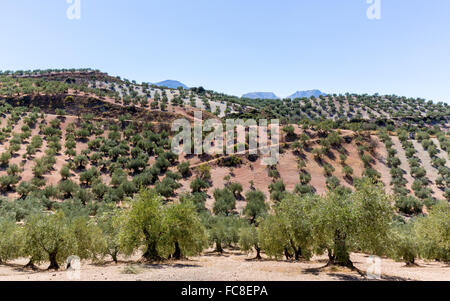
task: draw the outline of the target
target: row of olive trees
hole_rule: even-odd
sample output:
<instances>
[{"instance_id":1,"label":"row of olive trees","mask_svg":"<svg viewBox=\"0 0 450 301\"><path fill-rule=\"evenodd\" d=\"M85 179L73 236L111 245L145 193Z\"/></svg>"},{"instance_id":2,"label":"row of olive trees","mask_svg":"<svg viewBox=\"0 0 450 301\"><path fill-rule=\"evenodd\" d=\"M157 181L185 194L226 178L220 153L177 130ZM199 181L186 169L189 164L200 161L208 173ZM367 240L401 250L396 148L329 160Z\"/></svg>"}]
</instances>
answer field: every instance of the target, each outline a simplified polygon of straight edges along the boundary
<instances>
[{"instance_id":1,"label":"row of olive trees","mask_svg":"<svg viewBox=\"0 0 450 301\"><path fill-rule=\"evenodd\" d=\"M142 250L144 259L151 261L173 258L178 259L187 256L198 255L207 245L207 238L206 231L196 211L195 207L191 202L169 205L163 205L162 198L152 190L143 190L132 200L127 209L120 210L115 207L105 208L94 218L90 218L86 215L70 216L61 211L50 214L38 213L31 216L26 219L24 226L20 226L13 221L5 218L0 220L0 263L22 257L30 259L29 266L45 262L50 262L49 269L58 269L70 255L76 255L82 259L97 260L109 255L117 263L119 253L128 256Z\"/></svg>"},{"instance_id":2,"label":"row of olive trees","mask_svg":"<svg viewBox=\"0 0 450 301\"><path fill-rule=\"evenodd\" d=\"M352 193L343 192L342 190L332 191L325 197L310 195L303 196L289 195L274 207L274 213L258 220L259 225L253 229L254 233L244 232L240 242L242 246L255 246L265 252L269 257L280 258L284 256L288 259L293 257L297 260L301 258L308 259L315 255L328 254L329 264L352 266L350 256L351 252L362 252L402 260L409 264L414 264L415 259L420 257L433 260L450 261L450 237L448 225L450 218L450 209L447 203L438 204L430 212L428 216L421 216L407 222L395 215L395 211L392 206L394 197L385 194L382 186L372 184L370 180L363 180L357 184L356 191Z\"/></svg>"},{"instance_id":3,"label":"row of olive trees","mask_svg":"<svg viewBox=\"0 0 450 301\"><path fill-rule=\"evenodd\" d=\"M0 220L0 263L26 256L30 261L30 266L44 262L50 262L49 268L58 269L68 256L76 255L83 259L97 260L109 255L116 263L119 255L129 256L141 253L145 261L159 261L169 259L178 259L201 254L208 246L215 246L218 252L223 252L226 247L239 246L241 250L249 252L255 250L260 260L262 252L270 258L309 259L314 255L328 254L329 264L353 267L350 257L351 252L361 252L382 256L386 256L413 264L416 258L450 261L450 237L448 229L450 209L447 203L434 206L427 216L418 217L407 222L398 218L392 205L393 197L385 194L382 186L372 184L370 179L359 181L355 192L331 191L324 197L307 194L302 196L287 194L270 212L263 193L257 190L246 193L247 205L243 211L244 217L234 214L214 216L195 205L191 198L184 196L179 203L165 204L155 190L143 190L123 209L118 209L114 206L102 209L93 219L85 215L65 214L61 211L51 214L38 213L26 218L23 227L7 219Z\"/></svg>"}]
</instances>

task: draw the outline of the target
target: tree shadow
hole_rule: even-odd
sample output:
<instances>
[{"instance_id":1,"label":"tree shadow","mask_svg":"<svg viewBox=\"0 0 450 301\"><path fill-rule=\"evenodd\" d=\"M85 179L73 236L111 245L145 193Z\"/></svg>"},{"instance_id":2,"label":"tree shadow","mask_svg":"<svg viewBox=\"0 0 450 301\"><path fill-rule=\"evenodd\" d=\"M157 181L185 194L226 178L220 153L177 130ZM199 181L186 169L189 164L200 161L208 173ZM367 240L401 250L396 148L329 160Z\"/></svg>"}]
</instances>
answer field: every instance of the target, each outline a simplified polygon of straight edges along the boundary
<instances>
[{"instance_id":1,"label":"tree shadow","mask_svg":"<svg viewBox=\"0 0 450 301\"><path fill-rule=\"evenodd\" d=\"M353 186L354 182L354 178L351 176L345 176L343 177L344 179L348 184Z\"/></svg>"},{"instance_id":2,"label":"tree shadow","mask_svg":"<svg viewBox=\"0 0 450 301\"><path fill-rule=\"evenodd\" d=\"M326 153L326 155L330 160L335 161L336 157L334 153L330 151Z\"/></svg>"},{"instance_id":3,"label":"tree shadow","mask_svg":"<svg viewBox=\"0 0 450 301\"><path fill-rule=\"evenodd\" d=\"M316 268L305 269L302 273L307 274L311 274L315 276L319 276L322 273L332 277L334 277L341 281L410 281L410 279L398 276L382 275L380 279L374 279L368 278L366 272L363 271L355 267L343 267L331 265L327 265L322 267ZM357 273L359 275L351 274L353 273Z\"/></svg>"},{"instance_id":4,"label":"tree shadow","mask_svg":"<svg viewBox=\"0 0 450 301\"><path fill-rule=\"evenodd\" d=\"M151 269L155 269L174 268L180 269L189 268L200 268L201 266L197 264L193 264L175 263L174 264L168 263L148 263L140 265L142 268Z\"/></svg>"}]
</instances>

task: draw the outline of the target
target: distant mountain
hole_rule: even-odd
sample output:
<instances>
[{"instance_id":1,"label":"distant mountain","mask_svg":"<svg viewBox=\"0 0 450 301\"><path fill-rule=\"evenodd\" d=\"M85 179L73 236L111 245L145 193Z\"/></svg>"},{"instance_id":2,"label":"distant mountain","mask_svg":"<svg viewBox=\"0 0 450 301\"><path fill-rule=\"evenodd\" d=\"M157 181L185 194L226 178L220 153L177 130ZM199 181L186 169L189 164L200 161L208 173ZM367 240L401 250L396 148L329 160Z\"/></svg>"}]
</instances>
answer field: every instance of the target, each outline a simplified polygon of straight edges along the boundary
<instances>
[{"instance_id":1,"label":"distant mountain","mask_svg":"<svg viewBox=\"0 0 450 301\"><path fill-rule=\"evenodd\" d=\"M300 98L309 98L313 96L317 98L318 97L322 95L326 96L326 93L324 93L319 90L310 90L306 91L298 91L287 98L293 99Z\"/></svg>"},{"instance_id":2,"label":"distant mountain","mask_svg":"<svg viewBox=\"0 0 450 301\"><path fill-rule=\"evenodd\" d=\"M181 87L184 89L189 89L186 85L178 81L172 80L166 80L161 82L155 83L156 86L163 87L167 87L172 89L176 89L180 87Z\"/></svg>"},{"instance_id":3,"label":"distant mountain","mask_svg":"<svg viewBox=\"0 0 450 301\"><path fill-rule=\"evenodd\" d=\"M253 93L248 93L243 95L242 98L257 99L278 99L278 98L274 93L270 92L251 92Z\"/></svg>"}]
</instances>

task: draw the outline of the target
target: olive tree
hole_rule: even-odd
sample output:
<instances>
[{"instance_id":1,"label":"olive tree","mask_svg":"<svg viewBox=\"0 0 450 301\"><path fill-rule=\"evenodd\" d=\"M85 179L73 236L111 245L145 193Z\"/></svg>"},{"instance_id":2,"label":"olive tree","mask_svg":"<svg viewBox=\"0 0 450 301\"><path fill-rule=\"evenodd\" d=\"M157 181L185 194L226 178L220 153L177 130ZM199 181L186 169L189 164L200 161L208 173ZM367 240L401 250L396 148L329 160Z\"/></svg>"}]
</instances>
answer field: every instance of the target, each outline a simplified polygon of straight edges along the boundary
<instances>
[{"instance_id":1,"label":"olive tree","mask_svg":"<svg viewBox=\"0 0 450 301\"><path fill-rule=\"evenodd\" d=\"M149 190L142 190L132 201L128 210L124 211L121 217L119 239L120 245L127 256L142 248L143 254L143 259L150 261L159 261L163 259L163 253L165 253L168 246L167 242L162 234L168 232L167 225L163 223L164 217L162 198L153 191Z\"/></svg>"},{"instance_id":2,"label":"olive tree","mask_svg":"<svg viewBox=\"0 0 450 301\"><path fill-rule=\"evenodd\" d=\"M121 250L119 240L119 235L120 231L119 224L119 218L121 213L116 206L112 205L107 205L102 213L97 215L96 220L98 227L101 229L104 242L103 256L109 255L113 260L116 264L118 261L118 256Z\"/></svg>"},{"instance_id":3,"label":"olive tree","mask_svg":"<svg viewBox=\"0 0 450 301\"><path fill-rule=\"evenodd\" d=\"M303 197L296 195L287 195L280 203L275 206L275 218L270 219L262 222L264 230L261 234L265 249L272 256L278 258L284 254L289 258L293 255L296 261L302 257L308 259L312 256L314 243L313 236L313 228L312 213L319 200L317 196L307 194ZM284 243L277 247L280 239L283 239ZM279 236L281 231L283 235Z\"/></svg>"},{"instance_id":4,"label":"olive tree","mask_svg":"<svg viewBox=\"0 0 450 301\"><path fill-rule=\"evenodd\" d=\"M260 260L262 259L261 254L261 248L259 244L258 235L258 231L257 227L253 224L251 224L240 228L239 237L239 246L242 251L248 252L250 253L253 249L254 248L257 254L255 259Z\"/></svg>"},{"instance_id":5,"label":"olive tree","mask_svg":"<svg viewBox=\"0 0 450 301\"><path fill-rule=\"evenodd\" d=\"M386 251L389 239L389 234L394 212L391 197L386 194L381 184L375 184L369 179L365 178L356 184L356 191L352 193L341 191L331 191L325 198L320 198L313 215L314 216L313 237L318 250L328 251L329 264L332 264L353 267L353 264L350 259L350 252L354 250L359 250L377 255L383 255Z\"/></svg>"},{"instance_id":6,"label":"olive tree","mask_svg":"<svg viewBox=\"0 0 450 301\"><path fill-rule=\"evenodd\" d=\"M22 253L23 247L23 232L21 228L16 224L14 220L2 218L0 220L0 264L5 263L9 260L13 260L20 257Z\"/></svg>"},{"instance_id":7,"label":"olive tree","mask_svg":"<svg viewBox=\"0 0 450 301\"><path fill-rule=\"evenodd\" d=\"M432 259L437 259L446 262L450 262L450 228L449 224L450 218L450 208L447 202L440 202L432 208L426 217L419 218L415 224L415 228L421 245L421 252L425 258Z\"/></svg>"},{"instance_id":8,"label":"olive tree","mask_svg":"<svg viewBox=\"0 0 450 301\"><path fill-rule=\"evenodd\" d=\"M408 266L415 265L415 259L420 256L419 240L418 239L417 232L414 226L414 219L406 223L398 223L393 225L391 238L392 242L392 251L391 253L393 258L399 261L404 261Z\"/></svg>"},{"instance_id":9,"label":"olive tree","mask_svg":"<svg viewBox=\"0 0 450 301\"><path fill-rule=\"evenodd\" d=\"M229 216L220 215L216 216L211 216L207 224L208 228L208 234L210 243L216 247L216 252L223 253L225 247L230 246L239 242L239 231L242 225L242 220L236 216Z\"/></svg>"},{"instance_id":10,"label":"olive tree","mask_svg":"<svg viewBox=\"0 0 450 301\"><path fill-rule=\"evenodd\" d=\"M234 211L236 208L236 200L235 196L228 188L222 189L217 188L214 192L215 204L214 202L213 212L217 215L221 214L226 215L231 215Z\"/></svg>"},{"instance_id":11,"label":"olive tree","mask_svg":"<svg viewBox=\"0 0 450 301\"><path fill-rule=\"evenodd\" d=\"M57 212L59 213L49 215L35 214L27 222L25 226L25 254L28 255L33 263L39 263L48 260L50 263L49 270L52 269L58 270L60 266L74 250L75 243L75 239L73 235L71 235L71 230L68 221L63 212Z\"/></svg>"},{"instance_id":12,"label":"olive tree","mask_svg":"<svg viewBox=\"0 0 450 301\"><path fill-rule=\"evenodd\" d=\"M30 257L33 264L46 261L50 262L49 270L52 269L58 270L63 262L64 263L68 256L72 255L76 255L82 259L95 259L102 248L103 240L101 234L101 230L85 216L74 214L72 218L67 217L63 211L59 211L54 214L35 214L28 219L25 224L25 243L24 254Z\"/></svg>"},{"instance_id":13,"label":"olive tree","mask_svg":"<svg viewBox=\"0 0 450 301\"><path fill-rule=\"evenodd\" d=\"M167 239L169 246L172 245L172 247L169 251L173 258L177 260L181 259L187 256L199 255L208 244L208 241L206 231L198 215L197 214L195 205L191 202L183 202L181 203L168 206L165 211L165 218L164 222L168 225Z\"/></svg>"},{"instance_id":14,"label":"olive tree","mask_svg":"<svg viewBox=\"0 0 450 301\"><path fill-rule=\"evenodd\" d=\"M257 220L258 218L263 216L267 214L269 207L266 203L266 197L264 193L261 191L258 190L254 191L248 191L246 194L246 198L247 204L243 212L249 219L251 224L254 224Z\"/></svg>"},{"instance_id":15,"label":"olive tree","mask_svg":"<svg viewBox=\"0 0 450 301\"><path fill-rule=\"evenodd\" d=\"M143 248L143 259L150 261L160 261L168 258L172 256L176 259L180 259L184 256L200 254L207 242L205 230L196 212L195 206L189 202L183 202L179 204L164 206L162 202L162 198L153 190L142 190L132 201L129 209L125 210L120 218L119 245L126 255L130 255L139 249Z\"/></svg>"}]
</instances>

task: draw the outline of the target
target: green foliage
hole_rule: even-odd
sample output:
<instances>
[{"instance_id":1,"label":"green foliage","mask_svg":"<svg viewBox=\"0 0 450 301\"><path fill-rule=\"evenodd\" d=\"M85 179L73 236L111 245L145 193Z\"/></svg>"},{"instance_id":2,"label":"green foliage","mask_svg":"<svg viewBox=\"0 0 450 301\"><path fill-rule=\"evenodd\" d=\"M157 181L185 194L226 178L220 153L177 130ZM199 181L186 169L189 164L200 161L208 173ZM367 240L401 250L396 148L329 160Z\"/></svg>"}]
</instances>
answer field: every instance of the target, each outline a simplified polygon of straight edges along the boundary
<instances>
[{"instance_id":1,"label":"green foliage","mask_svg":"<svg viewBox=\"0 0 450 301\"><path fill-rule=\"evenodd\" d=\"M385 253L386 243L393 215L390 197L386 195L383 189L380 185L373 185L369 179L364 179L357 184L356 191L350 194L343 194L337 191L332 191L318 203L314 219L314 233L313 235L319 249L328 250L330 260L338 264L347 265L351 264L349 253L352 250L362 250L371 254L376 254L381 255Z\"/></svg>"},{"instance_id":2,"label":"green foliage","mask_svg":"<svg viewBox=\"0 0 450 301\"><path fill-rule=\"evenodd\" d=\"M147 260L160 260L167 251L168 246L166 241L162 234L167 232L167 225L163 223L164 216L162 202L161 198L154 191L144 190L131 201L129 209L125 211L121 217L121 229L119 235L120 245L126 255L130 255L139 249L143 247L143 257Z\"/></svg>"},{"instance_id":3,"label":"green foliage","mask_svg":"<svg viewBox=\"0 0 450 301\"><path fill-rule=\"evenodd\" d=\"M263 249L267 256L277 259L280 259L289 246L289 243L287 233L286 223L280 215L268 215L261 223L258 228L258 240L262 249Z\"/></svg>"},{"instance_id":4,"label":"green foliage","mask_svg":"<svg viewBox=\"0 0 450 301\"><path fill-rule=\"evenodd\" d=\"M450 208L447 202L442 202L432 207L427 217L419 218L415 224L415 228L420 242L423 256L428 259L437 259L446 262L450 262Z\"/></svg>"},{"instance_id":5,"label":"green foliage","mask_svg":"<svg viewBox=\"0 0 450 301\"><path fill-rule=\"evenodd\" d=\"M170 197L174 195L175 190L181 187L181 184L177 183L173 178L169 177L165 177L162 182L156 184L155 189L158 194L165 197Z\"/></svg>"},{"instance_id":6,"label":"green foliage","mask_svg":"<svg viewBox=\"0 0 450 301\"><path fill-rule=\"evenodd\" d=\"M167 243L173 247L169 249L169 253L172 254L175 259L180 259L186 256L190 256L199 255L208 245L208 239L206 230L196 212L196 208L192 202L183 202L181 203L168 206L165 210L165 216L164 221L168 226Z\"/></svg>"},{"instance_id":7,"label":"green foliage","mask_svg":"<svg viewBox=\"0 0 450 301\"><path fill-rule=\"evenodd\" d=\"M416 198L412 196L398 196L395 201L395 205L400 211L401 212L405 214L418 214L422 213L423 202Z\"/></svg>"},{"instance_id":8,"label":"green foliage","mask_svg":"<svg viewBox=\"0 0 450 301\"><path fill-rule=\"evenodd\" d=\"M316 204L320 201L318 196L306 195L302 197L295 195L287 195L275 208L275 215L267 218L260 225L261 229L259 238L263 249L271 257L279 258L285 254L292 254L297 261L302 257L308 259L312 256L314 247L313 232L313 225L312 214Z\"/></svg>"},{"instance_id":9,"label":"green foliage","mask_svg":"<svg viewBox=\"0 0 450 301\"><path fill-rule=\"evenodd\" d=\"M257 220L257 219L266 215L270 207L266 203L266 195L261 191L257 190L255 191L248 191L245 196L247 204L243 212L243 214L249 218L251 224L254 224Z\"/></svg>"},{"instance_id":10,"label":"green foliage","mask_svg":"<svg viewBox=\"0 0 450 301\"><path fill-rule=\"evenodd\" d=\"M146 190L142 190L132 201L129 209L125 210L120 219L120 223L121 229L119 235L120 246L123 250L125 254L130 255L142 247L144 259L152 261L164 259L172 255L178 258L187 255L192 255L197 254L202 251L206 241L205 231L198 217L193 204L189 202L163 207L162 200L154 191Z\"/></svg>"},{"instance_id":11,"label":"green foliage","mask_svg":"<svg viewBox=\"0 0 450 301\"><path fill-rule=\"evenodd\" d=\"M420 256L420 247L415 227L414 226L414 221L409 221L411 222L398 224L393 226L392 233L392 241L393 249L391 254L393 258L399 261L403 261L407 264L410 265L414 264L416 259Z\"/></svg>"},{"instance_id":12,"label":"green foliage","mask_svg":"<svg viewBox=\"0 0 450 301\"><path fill-rule=\"evenodd\" d=\"M216 251L223 254L223 248L232 246L233 244L237 244L239 241L239 232L244 222L236 216L226 216L221 215L217 216L211 217L208 223L208 234L210 243L216 245Z\"/></svg>"},{"instance_id":13,"label":"green foliage","mask_svg":"<svg viewBox=\"0 0 450 301\"><path fill-rule=\"evenodd\" d=\"M269 185L269 190L271 198L274 201L279 202L285 197L286 193L286 188L284 183L281 179L280 181L278 181Z\"/></svg>"},{"instance_id":14,"label":"green foliage","mask_svg":"<svg viewBox=\"0 0 450 301\"><path fill-rule=\"evenodd\" d=\"M0 263L5 263L10 260L18 259L22 254L23 247L23 232L21 228L16 224L14 220L4 219L6 218L0 218Z\"/></svg>"},{"instance_id":15,"label":"green foliage","mask_svg":"<svg viewBox=\"0 0 450 301\"><path fill-rule=\"evenodd\" d=\"M39 263L48 260L50 263L49 269L59 269L59 266L66 260L68 256L73 255L74 247L76 243L75 239L71 232L70 226L68 220L62 212L57 212L59 213L48 215L34 215L28 220L25 226L25 254L31 257L33 263Z\"/></svg>"},{"instance_id":16,"label":"green foliage","mask_svg":"<svg viewBox=\"0 0 450 301\"><path fill-rule=\"evenodd\" d=\"M236 208L236 199L233 193L227 188L223 189L215 189L214 194L215 201L213 209L214 214L218 215L222 214L223 215L231 215L234 211Z\"/></svg>"},{"instance_id":17,"label":"green foliage","mask_svg":"<svg viewBox=\"0 0 450 301\"><path fill-rule=\"evenodd\" d=\"M190 187L192 191L192 193L199 193L203 192L210 187L209 183L202 179L198 177L197 177L190 183Z\"/></svg>"},{"instance_id":18,"label":"green foliage","mask_svg":"<svg viewBox=\"0 0 450 301\"><path fill-rule=\"evenodd\" d=\"M253 225L244 226L240 228L239 237L239 241L238 243L241 250L245 252L250 253L253 249L254 248L256 250L257 254L256 259L261 259L261 254L260 256L261 249L259 245L258 235L258 231L255 225L251 224Z\"/></svg>"},{"instance_id":19,"label":"green foliage","mask_svg":"<svg viewBox=\"0 0 450 301\"><path fill-rule=\"evenodd\" d=\"M190 174L190 164L187 160L186 162L180 163L177 167L177 168L181 175L185 178L189 176Z\"/></svg>"}]
</instances>

